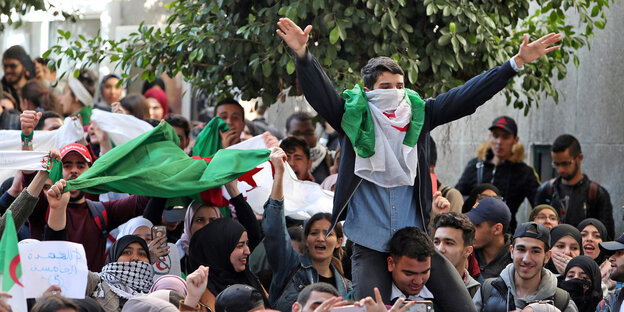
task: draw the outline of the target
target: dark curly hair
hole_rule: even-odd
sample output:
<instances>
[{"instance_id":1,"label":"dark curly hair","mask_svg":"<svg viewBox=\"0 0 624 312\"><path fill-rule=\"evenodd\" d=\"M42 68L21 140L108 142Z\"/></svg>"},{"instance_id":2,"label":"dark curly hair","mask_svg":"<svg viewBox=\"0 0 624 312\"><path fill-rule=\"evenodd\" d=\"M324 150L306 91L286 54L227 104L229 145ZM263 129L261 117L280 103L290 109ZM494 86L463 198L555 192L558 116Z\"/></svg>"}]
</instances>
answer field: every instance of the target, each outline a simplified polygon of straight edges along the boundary
<instances>
[{"instance_id":1,"label":"dark curly hair","mask_svg":"<svg viewBox=\"0 0 624 312\"><path fill-rule=\"evenodd\" d=\"M474 241L475 231L475 227L470 221L468 217L462 214L455 212L449 212L436 215L433 221L433 234L439 227L448 227L461 230L462 232L462 237L464 242L464 246L472 246Z\"/></svg>"}]
</instances>

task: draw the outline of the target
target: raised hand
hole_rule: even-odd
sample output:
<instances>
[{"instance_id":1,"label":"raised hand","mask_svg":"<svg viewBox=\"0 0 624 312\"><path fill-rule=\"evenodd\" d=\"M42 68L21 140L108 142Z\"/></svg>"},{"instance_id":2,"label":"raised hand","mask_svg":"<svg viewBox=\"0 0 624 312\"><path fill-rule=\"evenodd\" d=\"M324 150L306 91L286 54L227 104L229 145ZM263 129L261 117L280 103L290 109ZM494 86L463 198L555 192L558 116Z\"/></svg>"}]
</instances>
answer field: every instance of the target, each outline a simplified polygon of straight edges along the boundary
<instances>
[{"instance_id":1,"label":"raised hand","mask_svg":"<svg viewBox=\"0 0 624 312\"><path fill-rule=\"evenodd\" d=\"M220 131L219 133L221 137L222 145L223 149L233 145L238 143L240 139L241 138L235 134L237 134L234 129L230 129L226 131Z\"/></svg>"},{"instance_id":2,"label":"raised hand","mask_svg":"<svg viewBox=\"0 0 624 312\"><path fill-rule=\"evenodd\" d=\"M524 39L518 53L514 57L515 62L518 67L522 67L524 64L529 63L537 59L543 55L559 48L561 46L555 46L549 47L553 44L561 40L561 34L550 33L550 34L544 36L533 42L529 43L529 35L524 33Z\"/></svg>"},{"instance_id":3,"label":"raised hand","mask_svg":"<svg viewBox=\"0 0 624 312\"><path fill-rule=\"evenodd\" d=\"M276 30L277 33L296 54L299 58L305 56L307 43L312 26L310 25L306 26L305 30L303 30L291 20L288 18L280 18L277 24L280 29Z\"/></svg>"},{"instance_id":4,"label":"raised hand","mask_svg":"<svg viewBox=\"0 0 624 312\"><path fill-rule=\"evenodd\" d=\"M38 122L42 115L42 114L43 113L30 110L25 110L20 116L21 128L24 135L26 136L30 135L33 131Z\"/></svg>"},{"instance_id":5,"label":"raised hand","mask_svg":"<svg viewBox=\"0 0 624 312\"><path fill-rule=\"evenodd\" d=\"M63 189L64 189L66 185L66 181L63 179L61 179L51 186L47 193L47 197L51 210L65 210L69 201L70 197L70 192L63 193Z\"/></svg>"},{"instance_id":6,"label":"raised hand","mask_svg":"<svg viewBox=\"0 0 624 312\"><path fill-rule=\"evenodd\" d=\"M450 203L447 199L443 197L440 191L439 191L434 194L433 198L432 209L433 216L450 211Z\"/></svg>"},{"instance_id":7,"label":"raised hand","mask_svg":"<svg viewBox=\"0 0 624 312\"><path fill-rule=\"evenodd\" d=\"M184 300L184 304L188 306L195 307L199 302L202 295L206 289L208 280L209 272L209 267L202 265L196 270L187 276L186 282L187 284L187 295Z\"/></svg>"},{"instance_id":8,"label":"raised hand","mask_svg":"<svg viewBox=\"0 0 624 312\"><path fill-rule=\"evenodd\" d=\"M276 173L283 173L285 167L284 163L287 159L287 155L286 154L281 148L277 147L272 150L272 151L270 155L270 161L275 169Z\"/></svg>"}]
</instances>

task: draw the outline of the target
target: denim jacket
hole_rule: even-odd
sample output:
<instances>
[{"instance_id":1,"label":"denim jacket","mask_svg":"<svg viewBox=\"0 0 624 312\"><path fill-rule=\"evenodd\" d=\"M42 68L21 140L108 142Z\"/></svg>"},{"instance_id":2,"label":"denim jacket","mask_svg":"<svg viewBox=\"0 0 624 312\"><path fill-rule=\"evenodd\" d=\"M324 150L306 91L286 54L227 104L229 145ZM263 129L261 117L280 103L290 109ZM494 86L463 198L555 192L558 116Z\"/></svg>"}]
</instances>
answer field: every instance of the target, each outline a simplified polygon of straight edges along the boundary
<instances>
[{"instance_id":1,"label":"denim jacket","mask_svg":"<svg viewBox=\"0 0 624 312\"><path fill-rule=\"evenodd\" d=\"M269 291L269 300L273 309L279 310L285 312L291 311L292 304L296 301L298 295L301 290L308 285L319 281L319 274L312 264L310 257L307 253L301 255L292 247L290 237L287 231L284 212L284 202L269 198L267 202L264 206L264 215L262 224L265 235L264 243L266 249L267 259L273 272L273 276ZM336 286L341 296L346 297L351 290L351 282L342 276L332 264L333 275L336 279Z\"/></svg>"}]
</instances>

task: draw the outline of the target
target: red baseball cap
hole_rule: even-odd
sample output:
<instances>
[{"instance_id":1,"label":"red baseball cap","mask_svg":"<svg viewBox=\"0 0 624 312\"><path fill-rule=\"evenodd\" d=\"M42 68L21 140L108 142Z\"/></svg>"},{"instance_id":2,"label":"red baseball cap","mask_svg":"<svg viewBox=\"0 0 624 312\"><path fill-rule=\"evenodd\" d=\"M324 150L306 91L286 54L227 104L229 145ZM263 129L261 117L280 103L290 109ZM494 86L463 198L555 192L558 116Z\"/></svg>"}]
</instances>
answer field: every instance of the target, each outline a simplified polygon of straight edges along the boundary
<instances>
[{"instance_id":1,"label":"red baseball cap","mask_svg":"<svg viewBox=\"0 0 624 312\"><path fill-rule=\"evenodd\" d=\"M80 154L87 162L91 164L92 162L91 156L86 146L76 143L71 143L62 147L60 151L61 155L61 158L64 158L68 153L72 152L76 152Z\"/></svg>"}]
</instances>

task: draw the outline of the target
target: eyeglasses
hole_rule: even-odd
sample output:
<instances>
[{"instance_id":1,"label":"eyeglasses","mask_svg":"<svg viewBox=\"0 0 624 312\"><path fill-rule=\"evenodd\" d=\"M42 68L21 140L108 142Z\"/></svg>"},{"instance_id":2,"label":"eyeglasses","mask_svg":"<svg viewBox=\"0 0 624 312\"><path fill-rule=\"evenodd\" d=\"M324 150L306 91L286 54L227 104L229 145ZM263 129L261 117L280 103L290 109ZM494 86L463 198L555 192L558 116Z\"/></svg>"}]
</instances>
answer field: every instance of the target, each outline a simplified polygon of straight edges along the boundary
<instances>
[{"instance_id":1,"label":"eyeglasses","mask_svg":"<svg viewBox=\"0 0 624 312\"><path fill-rule=\"evenodd\" d=\"M557 162L553 161L551 164L553 168L563 167L567 167L573 164L574 162L574 160L570 160L572 161Z\"/></svg>"},{"instance_id":2,"label":"eyeglasses","mask_svg":"<svg viewBox=\"0 0 624 312\"><path fill-rule=\"evenodd\" d=\"M498 200L504 201L503 197L499 196L490 196L486 194L478 194L478 199L481 200L487 198L491 198L500 199Z\"/></svg>"},{"instance_id":3,"label":"eyeglasses","mask_svg":"<svg viewBox=\"0 0 624 312\"><path fill-rule=\"evenodd\" d=\"M542 221L546 221L546 219L547 219L552 222L557 222L558 220L556 216L549 216L541 215L537 215L535 218L538 220Z\"/></svg>"}]
</instances>

